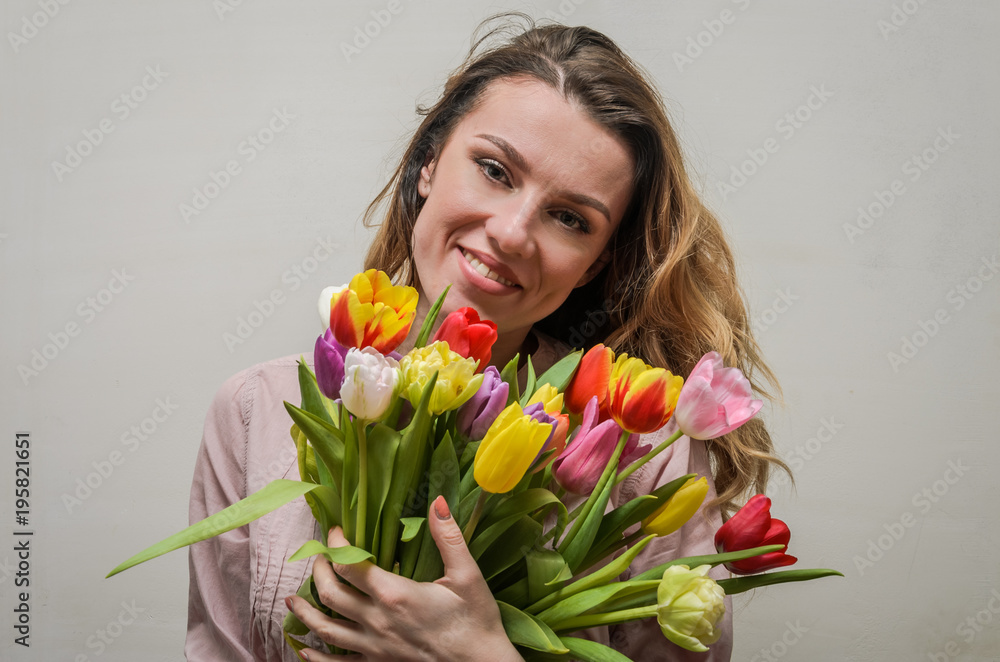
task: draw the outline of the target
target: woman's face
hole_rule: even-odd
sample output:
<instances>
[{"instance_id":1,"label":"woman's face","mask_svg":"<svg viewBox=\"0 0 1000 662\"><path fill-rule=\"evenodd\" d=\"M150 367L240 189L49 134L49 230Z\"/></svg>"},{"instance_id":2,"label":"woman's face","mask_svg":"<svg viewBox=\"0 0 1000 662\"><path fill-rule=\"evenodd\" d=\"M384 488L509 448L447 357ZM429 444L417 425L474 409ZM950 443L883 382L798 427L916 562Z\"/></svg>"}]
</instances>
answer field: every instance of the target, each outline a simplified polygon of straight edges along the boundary
<instances>
[{"instance_id":1,"label":"woman's face","mask_svg":"<svg viewBox=\"0 0 1000 662\"><path fill-rule=\"evenodd\" d=\"M467 305L497 324L500 334L527 333L532 324L557 309L572 290L596 275L608 260L606 246L626 210L632 191L633 161L624 143L548 85L532 78L495 81L484 91L478 105L461 120L437 156L423 167L417 189L425 201L413 230L414 262L425 300L434 301L448 284L453 284L445 303L445 313Z\"/></svg>"}]
</instances>

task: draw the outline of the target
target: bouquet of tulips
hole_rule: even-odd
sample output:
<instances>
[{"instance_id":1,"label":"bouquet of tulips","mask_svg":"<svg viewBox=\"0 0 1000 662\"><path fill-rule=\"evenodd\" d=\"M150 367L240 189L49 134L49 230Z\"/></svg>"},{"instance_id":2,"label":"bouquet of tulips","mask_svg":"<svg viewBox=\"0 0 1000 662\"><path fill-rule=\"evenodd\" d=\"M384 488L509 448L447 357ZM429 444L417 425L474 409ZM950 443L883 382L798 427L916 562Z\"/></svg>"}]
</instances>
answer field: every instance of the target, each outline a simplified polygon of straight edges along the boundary
<instances>
[{"instance_id":1,"label":"bouquet of tulips","mask_svg":"<svg viewBox=\"0 0 1000 662\"><path fill-rule=\"evenodd\" d=\"M717 554L670 561L623 581L616 581L653 537L674 533L699 509L709 489L705 477L683 476L606 513L612 488L679 438L714 439L742 425L761 409L742 373L724 366L715 352L703 356L685 383L680 377L598 344L585 354L574 352L537 376L529 356L520 381L517 356L501 370L488 366L497 327L467 307L446 316L433 339L429 336L447 291L433 305L410 352L402 357L394 351L408 336L417 308L417 290L393 285L386 274L371 269L354 277L347 287L323 290L319 311L330 327L315 343L314 371L299 361L300 406L284 403L292 419L291 438L297 449L300 481L276 480L258 492L127 560L108 576L166 552L241 526L301 496L305 498L323 532L340 525L350 545L332 549L320 540L309 541L290 558L294 561L321 554L338 564L368 562L418 581L433 581L443 574L443 563L427 527L428 505L440 496L446 500L498 604L507 635L527 659L628 660L608 647L570 634L586 628L655 617L665 637L688 650L703 651L718 638L724 596L764 585L841 574L831 570L798 570L752 575L797 561L787 554L788 527L769 515L770 501L757 495L717 532ZM290 612L285 621L286 640L297 652L308 629ZM676 431L655 448L639 445L639 435L657 431L673 419ZM706 572L719 563L744 576L715 582ZM309 578L297 594L327 613Z\"/></svg>"}]
</instances>

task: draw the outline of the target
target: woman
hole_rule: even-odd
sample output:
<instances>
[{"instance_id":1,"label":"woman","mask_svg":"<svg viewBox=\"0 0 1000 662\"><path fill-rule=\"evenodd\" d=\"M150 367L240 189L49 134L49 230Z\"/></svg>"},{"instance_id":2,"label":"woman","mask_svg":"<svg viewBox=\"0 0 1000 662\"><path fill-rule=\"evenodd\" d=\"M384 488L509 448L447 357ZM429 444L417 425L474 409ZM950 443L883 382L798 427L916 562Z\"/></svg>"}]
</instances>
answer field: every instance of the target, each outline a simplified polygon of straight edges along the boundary
<instances>
[{"instance_id":1,"label":"woman","mask_svg":"<svg viewBox=\"0 0 1000 662\"><path fill-rule=\"evenodd\" d=\"M370 222L385 203L385 216L365 263L419 289L423 313L448 283L453 284L444 312L469 304L499 325L491 363L502 366L517 353L532 353L536 365L552 362L568 350L567 341L591 345L598 341L684 376L709 349L719 351L727 363L774 382L752 340L731 257L717 222L700 203L684 172L680 151L657 94L634 65L608 38L590 29L549 26L530 28L490 49L480 40L419 127L393 177L367 211ZM317 533L305 503L292 504L253 524L192 547L188 659L295 659L281 639L282 602L313 630L307 660L520 659L504 635L497 609L443 501L433 503L432 532L445 561L445 578L422 585L363 564L333 568L325 560L288 564L283 560ZM223 385L210 411L192 490L191 519L197 520L281 477L299 477L280 402L298 397L293 358L253 367ZM764 489L773 455L769 435L759 422L754 421L707 445L683 438L623 483L612 499L622 502L687 472L716 478L710 504L680 531L649 544L632 567L642 569L676 556L713 552L712 536L739 496ZM727 613L723 636L708 655L683 652L663 638L655 623L629 624L590 634L637 660L729 660L732 617ZM311 571L323 601L351 620L331 620L292 594ZM362 658L327 655L323 641L365 654ZM346 544L337 528L328 534L330 546Z\"/></svg>"}]
</instances>

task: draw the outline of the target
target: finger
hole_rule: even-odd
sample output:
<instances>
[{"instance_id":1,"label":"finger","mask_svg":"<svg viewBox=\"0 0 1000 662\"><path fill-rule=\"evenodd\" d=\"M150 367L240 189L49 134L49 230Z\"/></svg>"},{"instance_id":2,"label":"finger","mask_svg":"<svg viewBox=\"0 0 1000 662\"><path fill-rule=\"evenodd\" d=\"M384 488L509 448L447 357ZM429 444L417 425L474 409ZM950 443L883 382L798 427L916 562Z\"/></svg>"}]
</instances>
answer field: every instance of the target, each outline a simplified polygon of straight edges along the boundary
<instances>
[{"instance_id":1,"label":"finger","mask_svg":"<svg viewBox=\"0 0 1000 662\"><path fill-rule=\"evenodd\" d=\"M332 571L365 594L371 595L373 591L371 575L375 567L369 560L358 563L350 564L331 563ZM350 544L344 535L341 527L337 526L331 529L328 535L328 546L332 548L339 548Z\"/></svg>"},{"instance_id":2,"label":"finger","mask_svg":"<svg viewBox=\"0 0 1000 662\"><path fill-rule=\"evenodd\" d=\"M335 573L329 562L324 556L319 555L314 563L313 570L313 579L316 591L322 603L351 620L358 621L362 610L370 601L365 595L343 582Z\"/></svg>"},{"instance_id":3,"label":"finger","mask_svg":"<svg viewBox=\"0 0 1000 662\"><path fill-rule=\"evenodd\" d=\"M300 656L308 662L357 662L364 658L360 655L356 654L336 655L325 653L309 648L300 651Z\"/></svg>"},{"instance_id":4,"label":"finger","mask_svg":"<svg viewBox=\"0 0 1000 662\"><path fill-rule=\"evenodd\" d=\"M291 596L286 599L286 604L296 617L324 642L350 650L354 650L362 639L362 634L359 626L354 622L339 618L331 618L311 605L307 600L297 596Z\"/></svg>"},{"instance_id":5,"label":"finger","mask_svg":"<svg viewBox=\"0 0 1000 662\"><path fill-rule=\"evenodd\" d=\"M441 555L445 568L444 583L453 583L467 587L477 583L484 583L482 575L466 544L461 530L451 515L448 505L443 496L438 496L432 504L431 515L428 519L432 536Z\"/></svg>"}]
</instances>

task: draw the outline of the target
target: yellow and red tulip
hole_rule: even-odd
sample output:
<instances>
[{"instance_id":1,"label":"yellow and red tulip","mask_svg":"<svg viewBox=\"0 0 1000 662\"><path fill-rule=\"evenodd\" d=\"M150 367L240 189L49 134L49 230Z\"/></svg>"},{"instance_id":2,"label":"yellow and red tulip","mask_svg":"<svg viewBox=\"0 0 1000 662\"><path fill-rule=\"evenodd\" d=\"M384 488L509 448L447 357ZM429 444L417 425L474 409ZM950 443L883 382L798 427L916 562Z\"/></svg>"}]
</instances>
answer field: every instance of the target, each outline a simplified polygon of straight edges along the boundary
<instances>
[{"instance_id":1,"label":"yellow and red tulip","mask_svg":"<svg viewBox=\"0 0 1000 662\"><path fill-rule=\"evenodd\" d=\"M598 400L598 404L602 409L609 392L609 386L614 360L614 351L598 343L583 355L577 370L565 391L565 405L567 410L574 414L579 415L583 413L591 399L596 396Z\"/></svg>"},{"instance_id":2,"label":"yellow and red tulip","mask_svg":"<svg viewBox=\"0 0 1000 662\"><path fill-rule=\"evenodd\" d=\"M631 432L646 434L657 430L667 423L674 411L683 383L683 379L662 368L648 366L640 359L620 354L613 367L609 385L610 411L612 417L622 428Z\"/></svg>"},{"instance_id":3,"label":"yellow and red tulip","mask_svg":"<svg viewBox=\"0 0 1000 662\"><path fill-rule=\"evenodd\" d=\"M386 355L400 345L407 336L414 319L418 296L415 287L395 286L384 272L370 269L353 277L346 289L327 294L326 289L321 299L321 305L326 296L330 296L329 324L334 336L342 346L356 348L371 347Z\"/></svg>"},{"instance_id":4,"label":"yellow and red tulip","mask_svg":"<svg viewBox=\"0 0 1000 662\"><path fill-rule=\"evenodd\" d=\"M481 320L476 310L470 307L463 307L448 315L442 323L432 340L447 342L451 350L465 357L478 361L477 372L483 372L490 360L492 347L498 337L496 324L489 320Z\"/></svg>"},{"instance_id":5,"label":"yellow and red tulip","mask_svg":"<svg viewBox=\"0 0 1000 662\"><path fill-rule=\"evenodd\" d=\"M500 494L510 491L519 483L539 453L552 432L552 425L540 422L530 415L526 415L516 401L502 411L486 434L477 450L474 460L474 479L485 492Z\"/></svg>"}]
</instances>

